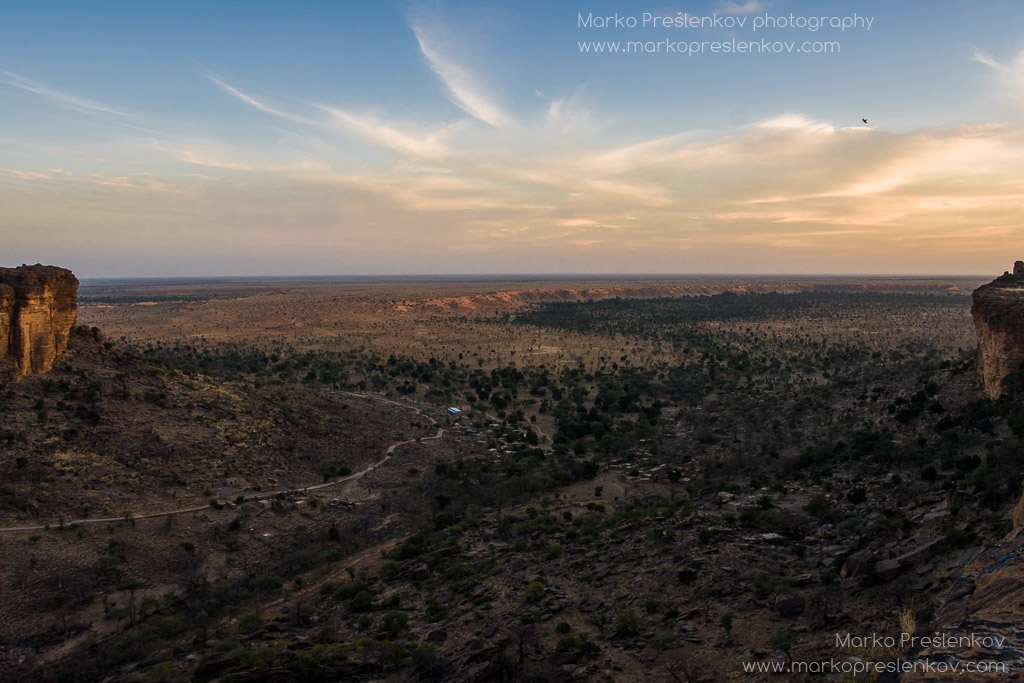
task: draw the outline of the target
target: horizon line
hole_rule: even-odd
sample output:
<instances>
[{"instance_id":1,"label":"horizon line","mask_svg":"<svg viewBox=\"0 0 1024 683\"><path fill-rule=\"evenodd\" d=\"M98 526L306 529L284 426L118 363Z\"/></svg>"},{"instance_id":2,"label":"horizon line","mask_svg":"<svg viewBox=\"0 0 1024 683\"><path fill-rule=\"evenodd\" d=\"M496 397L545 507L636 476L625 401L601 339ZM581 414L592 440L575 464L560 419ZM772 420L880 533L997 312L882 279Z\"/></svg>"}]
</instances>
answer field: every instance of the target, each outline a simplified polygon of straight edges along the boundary
<instances>
[{"instance_id":1,"label":"horizon line","mask_svg":"<svg viewBox=\"0 0 1024 683\"><path fill-rule=\"evenodd\" d=\"M443 279L499 281L509 279L636 279L739 278L748 279L757 278L780 279L786 278L861 279L965 279L995 277L991 273L979 274L923 273L908 274L904 273L737 273L505 273L483 274L470 273L350 274L214 275L94 276L80 278L80 282L114 282L181 281L212 280L218 281L241 280L280 280L373 279L378 280Z\"/></svg>"}]
</instances>

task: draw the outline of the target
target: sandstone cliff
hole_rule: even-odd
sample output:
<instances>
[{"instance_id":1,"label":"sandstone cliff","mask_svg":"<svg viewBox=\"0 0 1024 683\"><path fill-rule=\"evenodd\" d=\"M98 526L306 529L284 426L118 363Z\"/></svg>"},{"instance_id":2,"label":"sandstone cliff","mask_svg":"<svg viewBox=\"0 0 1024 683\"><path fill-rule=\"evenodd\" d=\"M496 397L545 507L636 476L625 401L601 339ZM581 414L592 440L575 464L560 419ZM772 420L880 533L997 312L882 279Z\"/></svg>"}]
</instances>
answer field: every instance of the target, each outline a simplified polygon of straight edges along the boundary
<instances>
[{"instance_id":1,"label":"sandstone cliff","mask_svg":"<svg viewBox=\"0 0 1024 683\"><path fill-rule=\"evenodd\" d=\"M79 282L70 270L58 267L37 265L14 268L0 268L0 380L15 380L27 375L45 372L51 368L57 356L67 348L68 336L77 318L77 293Z\"/></svg>"},{"instance_id":2,"label":"sandstone cliff","mask_svg":"<svg viewBox=\"0 0 1024 683\"><path fill-rule=\"evenodd\" d=\"M1008 272L974 291L971 312L979 341L978 354L979 367L987 395L995 400L1003 393L1005 380L1019 369L1024 358L1024 262L1017 260L1012 273Z\"/></svg>"}]
</instances>

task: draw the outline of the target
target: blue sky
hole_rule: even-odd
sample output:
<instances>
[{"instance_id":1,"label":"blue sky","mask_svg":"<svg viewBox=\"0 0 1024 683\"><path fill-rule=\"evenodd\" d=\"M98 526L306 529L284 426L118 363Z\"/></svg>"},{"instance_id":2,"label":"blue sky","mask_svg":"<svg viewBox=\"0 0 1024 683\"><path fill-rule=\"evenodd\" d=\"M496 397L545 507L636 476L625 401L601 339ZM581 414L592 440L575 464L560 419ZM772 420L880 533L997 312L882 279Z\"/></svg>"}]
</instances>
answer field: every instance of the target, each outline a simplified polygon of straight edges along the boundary
<instances>
[{"instance_id":1,"label":"blue sky","mask_svg":"<svg viewBox=\"0 0 1024 683\"><path fill-rule=\"evenodd\" d=\"M820 3L791 1L502 3L501 2L11 3L0 26L0 218L5 265L36 261L66 265L85 277L165 275L515 273L993 273L1024 253L1024 51L1024 4L1017 2ZM734 27L651 27L652 19L717 16ZM722 52L735 43L758 43L755 52ZM594 52L593 42L618 43L618 52ZM586 19L616 17L631 28Z\"/></svg>"}]
</instances>

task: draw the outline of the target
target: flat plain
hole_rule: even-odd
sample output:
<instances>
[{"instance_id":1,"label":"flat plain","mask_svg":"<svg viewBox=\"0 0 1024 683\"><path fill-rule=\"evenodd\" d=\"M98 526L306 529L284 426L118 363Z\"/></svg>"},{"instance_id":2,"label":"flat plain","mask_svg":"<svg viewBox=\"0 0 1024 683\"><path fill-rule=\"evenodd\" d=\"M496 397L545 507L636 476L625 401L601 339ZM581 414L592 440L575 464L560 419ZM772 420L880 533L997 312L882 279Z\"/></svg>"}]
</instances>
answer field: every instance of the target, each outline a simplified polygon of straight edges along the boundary
<instances>
[{"instance_id":1,"label":"flat plain","mask_svg":"<svg viewBox=\"0 0 1024 683\"><path fill-rule=\"evenodd\" d=\"M615 346L602 336L560 333L505 324L507 316L541 302L590 302L616 298L631 299L680 298L720 294L822 292L894 294L967 295L988 279L964 277L946 278L711 277L695 278L655 278L457 279L413 278L380 278L228 279L208 281L87 281L80 292L80 323L99 326L109 338L136 344L249 344L257 347L345 351L361 347L384 355L431 356L447 362L468 355L489 368L514 358L534 364L546 361L561 365L584 361L588 365ZM882 327L869 320L856 330L837 310L833 327L865 335L881 335L892 323L900 327L891 334L945 337L947 344L974 347L973 332L961 298L946 314L949 319L891 318L907 313L894 309ZM641 337L630 341L655 354Z\"/></svg>"}]
</instances>

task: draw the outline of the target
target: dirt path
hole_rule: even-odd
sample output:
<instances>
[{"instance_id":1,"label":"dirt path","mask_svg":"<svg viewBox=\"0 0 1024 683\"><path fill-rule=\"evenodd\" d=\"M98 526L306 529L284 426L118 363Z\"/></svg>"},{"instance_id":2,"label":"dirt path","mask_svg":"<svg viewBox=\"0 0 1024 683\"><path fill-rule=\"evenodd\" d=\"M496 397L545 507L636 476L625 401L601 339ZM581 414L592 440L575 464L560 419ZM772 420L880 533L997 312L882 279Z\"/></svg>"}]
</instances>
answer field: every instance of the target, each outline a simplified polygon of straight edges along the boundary
<instances>
[{"instance_id":1,"label":"dirt path","mask_svg":"<svg viewBox=\"0 0 1024 683\"><path fill-rule=\"evenodd\" d=\"M380 563L387 552L405 540L405 537L391 539L382 543L362 550L344 559L337 569L306 583L302 588L264 606L268 618L286 615L298 605L315 596L325 582L349 576L349 572L369 564L376 565ZM375 470L391 459L398 447L415 443L441 439L445 430L439 428L434 436L400 441L389 446L381 459L356 472L329 482L301 487L261 493L245 497L246 501L272 498L281 493L302 493L339 485L357 480ZM38 663L53 662L71 652L88 637L104 639L122 631L120 623L104 622L100 606L95 604L94 609L96 613L90 622L99 626L67 641L42 656ZM124 521L128 519L146 519L192 513L210 509L209 505L120 517L83 519L62 522L65 527L74 524L91 524ZM60 523L51 526L46 525L0 528L0 532L34 531L60 527ZM414 410L419 408L380 397L358 395L367 398L372 398ZM438 422L428 415L423 416L436 426ZM161 593L162 587L149 592Z\"/></svg>"},{"instance_id":2,"label":"dirt path","mask_svg":"<svg viewBox=\"0 0 1024 683\"><path fill-rule=\"evenodd\" d=\"M73 525L98 524L166 517L210 510L212 506L208 505L139 514L127 513L119 517L87 518L68 520L61 519L53 523L47 524L0 528L0 533L7 533L59 529ZM392 456L397 447L421 441L428 441L442 438L444 430L439 428L435 436L402 441L389 446L383 458L361 470L352 474L324 483L260 493L248 496L239 496L245 502L267 499L283 494L303 493L339 485L359 479L387 462ZM381 397L375 397L371 395L346 392L351 395L385 402L413 410L419 410L418 406L412 406ZM433 417L424 415L433 425L437 424Z\"/></svg>"}]
</instances>

